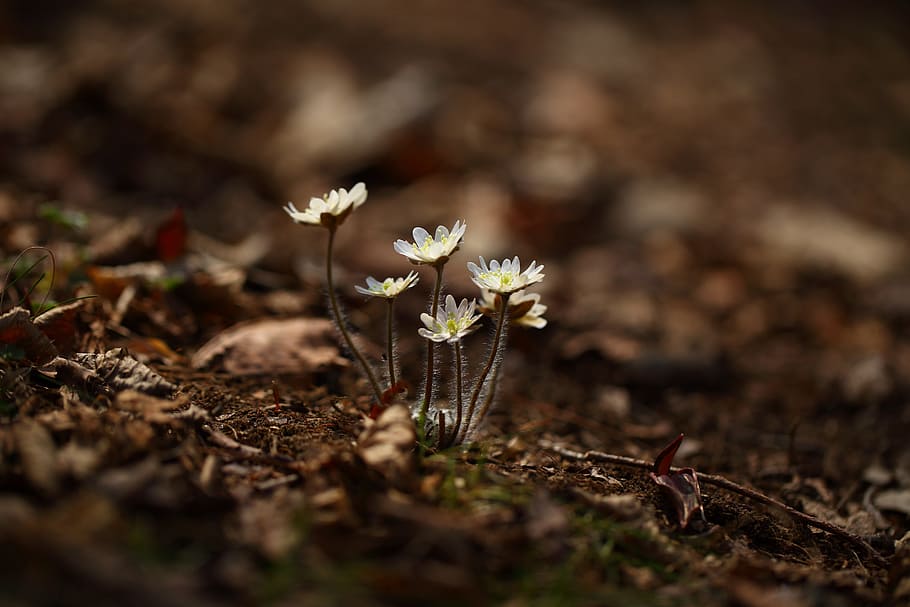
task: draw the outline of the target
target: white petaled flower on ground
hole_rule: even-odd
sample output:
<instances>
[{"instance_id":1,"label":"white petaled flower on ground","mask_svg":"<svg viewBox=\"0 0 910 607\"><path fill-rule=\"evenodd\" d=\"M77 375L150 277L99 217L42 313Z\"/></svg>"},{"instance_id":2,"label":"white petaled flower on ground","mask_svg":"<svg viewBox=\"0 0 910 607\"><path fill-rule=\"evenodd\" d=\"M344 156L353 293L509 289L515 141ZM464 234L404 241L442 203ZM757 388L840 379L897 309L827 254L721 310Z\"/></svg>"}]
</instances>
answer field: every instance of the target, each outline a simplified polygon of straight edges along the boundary
<instances>
[{"instance_id":1,"label":"white petaled flower on ground","mask_svg":"<svg viewBox=\"0 0 910 607\"><path fill-rule=\"evenodd\" d=\"M367 288L357 285L354 287L356 291L364 295L391 299L396 297L406 290L414 286L418 280L418 276L417 272L412 271L406 277L400 278L395 278L389 277L382 281L379 281L370 276L366 278Z\"/></svg>"},{"instance_id":2,"label":"white petaled flower on ground","mask_svg":"<svg viewBox=\"0 0 910 607\"><path fill-rule=\"evenodd\" d=\"M446 262L453 253L459 248L466 229L466 224L459 220L455 222L451 230L441 225L436 228L435 235L431 235L426 229L419 227L413 229L412 234L414 241L410 242L400 239L394 243L394 250L416 264L438 265Z\"/></svg>"},{"instance_id":3,"label":"white petaled flower on ground","mask_svg":"<svg viewBox=\"0 0 910 607\"><path fill-rule=\"evenodd\" d=\"M540 329L545 327L548 321L542 316L549 307L540 303L540 294L519 291L512 294L509 299L509 319L513 324ZM502 300L501 296L487 289L481 289L481 299L479 309L482 313L493 316L498 313Z\"/></svg>"},{"instance_id":4,"label":"white petaled flower on ground","mask_svg":"<svg viewBox=\"0 0 910 607\"><path fill-rule=\"evenodd\" d=\"M479 327L475 323L481 318L483 314L474 314L476 302L472 300L462 299L461 303L456 306L455 300L452 295L446 295L445 305L439 307L435 318L429 314L425 313L421 314L420 319L426 327L418 329L419 335L435 342L442 342L455 343Z\"/></svg>"},{"instance_id":5,"label":"white petaled flower on ground","mask_svg":"<svg viewBox=\"0 0 910 607\"><path fill-rule=\"evenodd\" d=\"M521 272L519 256L511 259L506 259L501 262L491 259L489 267L483 257L479 257L480 265L468 262L467 266L473 282L482 289L486 289L501 295L509 294L522 290L531 285L542 281L545 275L541 272L544 266L536 264L533 260L525 270Z\"/></svg>"},{"instance_id":6,"label":"white petaled flower on ground","mask_svg":"<svg viewBox=\"0 0 910 607\"><path fill-rule=\"evenodd\" d=\"M353 210L362 205L367 199L367 192L364 182L355 184L349 192L343 188L332 190L321 198L314 197L310 199L308 207L302 211L298 210L293 203L289 202L284 209L295 223L299 223L333 228L341 224Z\"/></svg>"}]
</instances>

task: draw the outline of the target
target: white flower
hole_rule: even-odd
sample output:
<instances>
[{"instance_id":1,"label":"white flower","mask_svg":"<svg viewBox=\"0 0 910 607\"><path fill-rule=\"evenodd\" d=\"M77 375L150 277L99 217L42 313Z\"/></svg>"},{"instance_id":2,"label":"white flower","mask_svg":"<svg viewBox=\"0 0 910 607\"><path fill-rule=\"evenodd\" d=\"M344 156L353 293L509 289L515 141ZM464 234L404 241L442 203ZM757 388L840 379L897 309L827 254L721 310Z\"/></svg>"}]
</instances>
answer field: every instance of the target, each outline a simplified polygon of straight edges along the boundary
<instances>
[{"instance_id":1,"label":"white flower","mask_svg":"<svg viewBox=\"0 0 910 607\"><path fill-rule=\"evenodd\" d=\"M396 297L403 292L416 284L418 280L418 273L413 271L403 278L395 278L389 277L381 282L370 276L366 278L367 288L357 285L353 288L358 292L365 295L391 299Z\"/></svg>"},{"instance_id":2,"label":"white flower","mask_svg":"<svg viewBox=\"0 0 910 607\"><path fill-rule=\"evenodd\" d=\"M548 307L540 303L540 294L520 291L512 294L509 299L509 319L511 323L534 328L544 328L548 322L543 316ZM482 300L478 309L484 314L493 315L498 313L501 302L501 296L487 289L481 289Z\"/></svg>"},{"instance_id":3,"label":"white flower","mask_svg":"<svg viewBox=\"0 0 910 607\"><path fill-rule=\"evenodd\" d=\"M454 343L470 333L477 328L476 321L481 318L481 314L474 315L476 302L472 300L463 299L457 307L453 295L446 295L445 306L440 306L435 319L428 313L421 314L420 318L426 328L418 328L419 335L435 342L443 342Z\"/></svg>"},{"instance_id":4,"label":"white flower","mask_svg":"<svg viewBox=\"0 0 910 607\"><path fill-rule=\"evenodd\" d=\"M437 265L446 262L451 255L458 249L466 229L466 224L457 220L451 230L441 225L436 228L435 236L431 236L423 227L414 228L412 234L414 239L413 243L399 239L394 244L395 250L409 259L412 263L419 264Z\"/></svg>"},{"instance_id":5,"label":"white flower","mask_svg":"<svg viewBox=\"0 0 910 607\"><path fill-rule=\"evenodd\" d=\"M308 208L301 212L290 201L284 208L294 222L333 228L341 224L353 210L362 205L367 200L367 192L364 182L358 182L349 192L342 188L332 190L321 198L314 197L310 199Z\"/></svg>"},{"instance_id":6,"label":"white flower","mask_svg":"<svg viewBox=\"0 0 910 607\"><path fill-rule=\"evenodd\" d=\"M480 267L472 262L467 264L473 282L482 289L487 289L499 294L509 294L523 289L542 280L545 275L541 273L544 265L536 265L535 261L531 262L524 272L520 272L520 261L517 256L510 260L506 259L501 262L491 260L489 267L483 257L479 257Z\"/></svg>"}]
</instances>

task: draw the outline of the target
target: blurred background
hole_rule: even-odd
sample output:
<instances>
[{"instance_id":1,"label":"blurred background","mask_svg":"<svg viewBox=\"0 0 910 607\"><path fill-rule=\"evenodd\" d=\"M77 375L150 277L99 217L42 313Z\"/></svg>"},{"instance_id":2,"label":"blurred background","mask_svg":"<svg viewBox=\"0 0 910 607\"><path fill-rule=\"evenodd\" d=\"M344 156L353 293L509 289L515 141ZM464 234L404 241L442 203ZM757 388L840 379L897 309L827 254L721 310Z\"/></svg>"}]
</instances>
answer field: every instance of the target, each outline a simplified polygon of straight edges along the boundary
<instances>
[{"instance_id":1,"label":"blurred background","mask_svg":"<svg viewBox=\"0 0 910 607\"><path fill-rule=\"evenodd\" d=\"M827 426L814 423L806 448L811 451L857 427L869 430L868 444L883 448L875 435L884 418L906 428L910 415L895 386L910 373L908 235L910 224L910 11L904 3L699 1L635 3L476 0L407 2L194 0L56 2L52 0L8 0L0 7L0 244L6 257L39 242L56 248L60 257L115 265L149 258L152 233L181 207L191 232L190 245L243 268L248 291L318 287L324 234L291 224L280 206L365 180L371 198L339 234L342 284L361 282L364 275L403 275L409 269L391 246L414 227L468 221L466 244L456 261L512 255L545 263L549 328L529 338L516 334L512 389L524 402L591 410L604 423L578 440L602 448L620 417L653 429L620 433L631 440L670 434L661 419L723 434L725 445L755 435L771 451L785 446L795 419L826 419L834 408L848 416ZM50 229L48 217L87 217L78 237ZM473 294L465 272L451 270L448 287L458 295ZM345 285L354 320L370 322L362 304ZM516 386L527 369L538 380ZM413 319L423 302L402 310ZM730 456L721 445L710 456Z\"/></svg>"}]
</instances>

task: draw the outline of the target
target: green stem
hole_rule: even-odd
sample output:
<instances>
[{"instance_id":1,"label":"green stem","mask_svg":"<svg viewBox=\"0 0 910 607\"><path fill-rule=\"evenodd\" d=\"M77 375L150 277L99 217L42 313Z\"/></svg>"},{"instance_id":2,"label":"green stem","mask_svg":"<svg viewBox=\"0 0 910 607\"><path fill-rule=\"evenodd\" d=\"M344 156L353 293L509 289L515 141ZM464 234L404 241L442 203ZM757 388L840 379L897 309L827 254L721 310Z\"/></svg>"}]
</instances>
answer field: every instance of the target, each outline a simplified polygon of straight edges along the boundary
<instances>
[{"instance_id":1,"label":"green stem","mask_svg":"<svg viewBox=\"0 0 910 607\"><path fill-rule=\"evenodd\" d=\"M326 275L329 298L335 321L349 349L355 356L366 373L376 397L378 403L382 403L382 392L374 374L367 361L355 345L345 325L335 293L332 268L333 264L333 247L336 228L330 226L328 240L326 262L327 262Z\"/></svg>"},{"instance_id":2,"label":"green stem","mask_svg":"<svg viewBox=\"0 0 910 607\"><path fill-rule=\"evenodd\" d=\"M462 441L467 437L467 433L472 423L475 410L479 396L488 375L493 367L497 357L507 314L509 294L501 295L501 306L498 317L496 329L493 342L488 359L479 377L472 393L464 426L461 436ZM486 411L486 405L477 420L481 420Z\"/></svg>"},{"instance_id":3,"label":"green stem","mask_svg":"<svg viewBox=\"0 0 910 607\"><path fill-rule=\"evenodd\" d=\"M387 339L387 353L388 363L389 381L390 389L394 389L396 383L395 360L394 354L395 350L394 345L393 317L394 309L394 298L388 298Z\"/></svg>"},{"instance_id":4,"label":"green stem","mask_svg":"<svg viewBox=\"0 0 910 607\"><path fill-rule=\"evenodd\" d=\"M424 394L424 398L418 418L418 433L422 433L425 423L427 413L433 393L435 358L435 342L428 339L426 374L426 378ZM437 314L442 284L443 268L443 264L435 265L436 273L436 280L430 314L435 320Z\"/></svg>"}]
</instances>

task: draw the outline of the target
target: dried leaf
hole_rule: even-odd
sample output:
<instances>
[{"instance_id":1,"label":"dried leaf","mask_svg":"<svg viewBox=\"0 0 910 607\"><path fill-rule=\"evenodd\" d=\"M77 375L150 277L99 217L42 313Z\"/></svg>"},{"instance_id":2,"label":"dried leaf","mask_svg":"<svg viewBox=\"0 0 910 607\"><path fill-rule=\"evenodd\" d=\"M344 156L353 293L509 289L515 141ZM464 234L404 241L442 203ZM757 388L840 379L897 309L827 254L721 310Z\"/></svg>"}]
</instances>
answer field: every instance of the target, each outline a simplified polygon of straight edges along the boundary
<instances>
[{"instance_id":1,"label":"dried leaf","mask_svg":"<svg viewBox=\"0 0 910 607\"><path fill-rule=\"evenodd\" d=\"M682 529L687 527L693 515L697 512L704 521L704 515L697 476L694 469L690 468L671 470L672 461L684 438L684 434L680 434L660 452L655 461L650 477L659 485L664 488L671 500L676 511L679 524Z\"/></svg>"},{"instance_id":2,"label":"dried leaf","mask_svg":"<svg viewBox=\"0 0 910 607\"><path fill-rule=\"evenodd\" d=\"M876 494L872 500L875 506L882 510L900 512L910 516L910 489L906 488L890 489L884 490Z\"/></svg>"},{"instance_id":3,"label":"dried leaf","mask_svg":"<svg viewBox=\"0 0 910 607\"><path fill-rule=\"evenodd\" d=\"M75 318L78 311L87 300L83 299L71 303L57 306L35 317L34 323L48 339L52 342L59 352L63 353L72 351L76 340L76 331Z\"/></svg>"},{"instance_id":4,"label":"dried leaf","mask_svg":"<svg viewBox=\"0 0 910 607\"><path fill-rule=\"evenodd\" d=\"M14 425L14 435L23 466L25 476L34 487L48 494L55 494L59 486L59 476L57 468L57 459L56 448L52 436L45 427L33 420L25 419Z\"/></svg>"},{"instance_id":5,"label":"dried leaf","mask_svg":"<svg viewBox=\"0 0 910 607\"><path fill-rule=\"evenodd\" d=\"M146 421L153 423L169 423L175 420L174 416L168 413L185 405L187 401L185 397L174 400L167 400L153 397L134 390L125 390L117 395L114 404L118 409L140 413Z\"/></svg>"},{"instance_id":6,"label":"dried leaf","mask_svg":"<svg viewBox=\"0 0 910 607\"><path fill-rule=\"evenodd\" d=\"M370 421L358 441L358 453L365 463L388 478L401 478L409 473L413 467L413 452L416 439L416 431L408 409L402 405L392 405L381 413L375 421Z\"/></svg>"},{"instance_id":7,"label":"dried leaf","mask_svg":"<svg viewBox=\"0 0 910 607\"><path fill-rule=\"evenodd\" d=\"M346 366L350 363L341 356L336 343L334 326L329 320L316 318L279 319L265 319L236 325L219 334L199 349L192 358L192 365L196 368L221 368L230 373L244 375L267 374L271 375L312 373L333 366Z\"/></svg>"},{"instance_id":8,"label":"dried leaf","mask_svg":"<svg viewBox=\"0 0 910 607\"><path fill-rule=\"evenodd\" d=\"M101 450L97 448L80 445L71 440L58 451L57 456L57 462L59 470L64 473L77 479L83 479L96 470L101 462L102 458Z\"/></svg>"},{"instance_id":9,"label":"dried leaf","mask_svg":"<svg viewBox=\"0 0 910 607\"><path fill-rule=\"evenodd\" d=\"M144 360L152 358L156 360L162 360L181 363L185 362L184 357L170 348L166 342L158 338L152 338L134 337L126 342L127 348L133 355Z\"/></svg>"},{"instance_id":10,"label":"dried leaf","mask_svg":"<svg viewBox=\"0 0 910 607\"><path fill-rule=\"evenodd\" d=\"M53 372L58 380L64 385L78 389L83 389L95 394L109 394L111 391L100 376L96 373L77 362L58 356L47 365L41 369L44 373Z\"/></svg>"},{"instance_id":11,"label":"dried leaf","mask_svg":"<svg viewBox=\"0 0 910 607\"><path fill-rule=\"evenodd\" d=\"M99 266L88 266L85 271L96 293L107 300L116 301L127 286L137 283L146 284L161 281L168 275L164 264L157 262L139 262L131 264L111 267Z\"/></svg>"},{"instance_id":12,"label":"dried leaf","mask_svg":"<svg viewBox=\"0 0 910 607\"><path fill-rule=\"evenodd\" d=\"M40 365L48 363L57 356L57 351L50 339L40 330L32 320L28 311L21 307L14 307L0 317L0 348L7 351L6 356L13 358L19 357L33 364Z\"/></svg>"},{"instance_id":13,"label":"dried leaf","mask_svg":"<svg viewBox=\"0 0 910 607\"><path fill-rule=\"evenodd\" d=\"M156 232L155 242L157 258L162 261L167 262L173 261L183 256L186 250L188 232L184 212L181 207L177 207L169 218L159 226Z\"/></svg>"},{"instance_id":14,"label":"dried leaf","mask_svg":"<svg viewBox=\"0 0 910 607\"><path fill-rule=\"evenodd\" d=\"M270 559L282 559L300 540L300 531L292 524L291 515L300 500L300 496L295 494L285 494L273 499L257 499L246 501L239 506L237 515L238 531L242 542L259 550L261 554Z\"/></svg>"},{"instance_id":15,"label":"dried leaf","mask_svg":"<svg viewBox=\"0 0 910 607\"><path fill-rule=\"evenodd\" d=\"M173 384L169 382L147 366L133 358L125 349L115 348L102 354L80 353L74 355L73 360L100 376L104 382L114 390L119 391L131 389L147 394L165 396L172 394L178 388Z\"/></svg>"}]
</instances>

